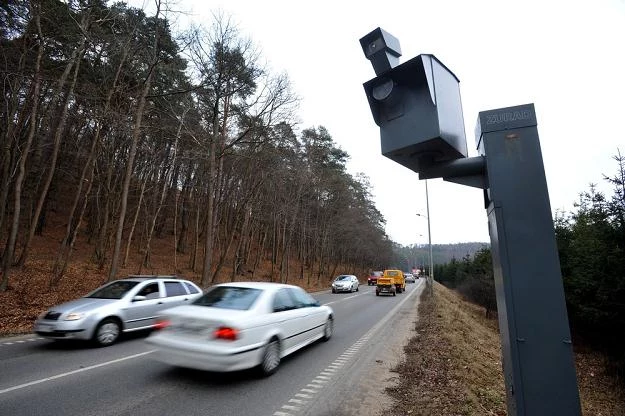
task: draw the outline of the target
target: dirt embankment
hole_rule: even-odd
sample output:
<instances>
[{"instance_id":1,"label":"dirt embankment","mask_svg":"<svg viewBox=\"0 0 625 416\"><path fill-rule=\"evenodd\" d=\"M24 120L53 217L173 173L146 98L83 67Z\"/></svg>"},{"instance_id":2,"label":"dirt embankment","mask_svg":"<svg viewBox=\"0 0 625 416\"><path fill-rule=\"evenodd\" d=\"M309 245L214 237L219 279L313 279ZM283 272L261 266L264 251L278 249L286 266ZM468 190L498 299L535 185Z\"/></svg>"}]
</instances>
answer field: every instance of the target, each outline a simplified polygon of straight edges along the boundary
<instances>
[{"instance_id":1,"label":"dirt embankment","mask_svg":"<svg viewBox=\"0 0 625 416\"><path fill-rule=\"evenodd\" d=\"M419 305L419 317L415 325L412 337L404 348L404 360L391 370L397 375L395 385L385 388L385 394L392 399L392 405L379 415L451 416L462 415L506 415L506 398L501 363L500 343L496 320L485 318L483 309L463 300L457 293L435 283L433 295L429 296L425 290ZM587 416L625 416L625 393L614 378L607 374L604 359L595 352L577 347L575 353L579 389L583 414Z\"/></svg>"}]
</instances>

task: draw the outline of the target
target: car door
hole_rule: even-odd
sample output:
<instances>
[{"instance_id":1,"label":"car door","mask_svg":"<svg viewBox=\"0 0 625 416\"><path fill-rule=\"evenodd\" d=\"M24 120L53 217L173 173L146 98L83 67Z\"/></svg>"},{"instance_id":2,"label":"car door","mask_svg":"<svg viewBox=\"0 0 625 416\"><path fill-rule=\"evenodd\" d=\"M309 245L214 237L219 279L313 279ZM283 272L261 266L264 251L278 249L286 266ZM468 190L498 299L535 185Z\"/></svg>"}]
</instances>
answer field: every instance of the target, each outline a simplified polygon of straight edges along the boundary
<instances>
[{"instance_id":1,"label":"car door","mask_svg":"<svg viewBox=\"0 0 625 416\"><path fill-rule=\"evenodd\" d=\"M125 330L136 330L150 327L154 325L159 312L163 307L163 289L159 282L146 282L135 291L129 294L131 298L125 310ZM143 298L137 298L138 295Z\"/></svg>"},{"instance_id":2,"label":"car door","mask_svg":"<svg viewBox=\"0 0 625 416\"><path fill-rule=\"evenodd\" d=\"M188 294L185 285L180 281L164 281L165 293L165 297L163 300L163 309L171 307L178 306L190 303L194 298Z\"/></svg>"},{"instance_id":3,"label":"car door","mask_svg":"<svg viewBox=\"0 0 625 416\"><path fill-rule=\"evenodd\" d=\"M326 318L321 309L317 306L318 304L316 300L302 289L300 288L288 288L290 295L295 299L296 305L300 313L302 324L302 328L306 331L303 338L306 339L310 339L323 332L323 327Z\"/></svg>"},{"instance_id":4,"label":"car door","mask_svg":"<svg viewBox=\"0 0 625 416\"><path fill-rule=\"evenodd\" d=\"M302 311L297 308L294 299L289 293L287 288L282 288L275 293L273 301L273 310L272 315L283 337L283 352L286 354L290 353L294 347L302 341L304 323L303 325Z\"/></svg>"}]
</instances>

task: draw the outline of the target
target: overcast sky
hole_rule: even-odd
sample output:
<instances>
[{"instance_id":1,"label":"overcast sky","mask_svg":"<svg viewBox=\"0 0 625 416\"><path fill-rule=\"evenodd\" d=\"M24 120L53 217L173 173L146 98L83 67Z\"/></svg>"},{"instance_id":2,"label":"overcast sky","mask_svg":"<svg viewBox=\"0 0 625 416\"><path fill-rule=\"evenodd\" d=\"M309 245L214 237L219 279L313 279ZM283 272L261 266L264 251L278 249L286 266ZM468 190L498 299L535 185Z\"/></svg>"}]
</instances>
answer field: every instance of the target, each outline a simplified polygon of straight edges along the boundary
<instances>
[{"instance_id":1,"label":"overcast sky","mask_svg":"<svg viewBox=\"0 0 625 416\"><path fill-rule=\"evenodd\" d=\"M600 189L611 195L613 190L602 180L603 174L614 176L617 165L613 158L618 148L625 153L625 0L560 1L530 0L519 1L485 0L372 1L224 0L179 0L177 8L189 12L194 22L210 25L213 13L221 11L232 17L244 37L252 39L274 71L287 73L297 94L303 99L300 108L301 128L324 125L338 145L350 155L349 172L363 172L370 178L375 202L387 221L386 231L393 240L403 245L427 243L427 220L415 214L426 212L425 187L417 174L381 155L379 131L372 118L362 84L375 76L360 47L358 39L379 26L399 39L402 51L401 63L423 52L433 54L459 77L469 155L476 156L474 129L480 111L534 102L552 209L570 211L580 192L588 190L590 182L598 184ZM481 190L435 179L428 181L432 243L490 241Z\"/></svg>"}]
</instances>

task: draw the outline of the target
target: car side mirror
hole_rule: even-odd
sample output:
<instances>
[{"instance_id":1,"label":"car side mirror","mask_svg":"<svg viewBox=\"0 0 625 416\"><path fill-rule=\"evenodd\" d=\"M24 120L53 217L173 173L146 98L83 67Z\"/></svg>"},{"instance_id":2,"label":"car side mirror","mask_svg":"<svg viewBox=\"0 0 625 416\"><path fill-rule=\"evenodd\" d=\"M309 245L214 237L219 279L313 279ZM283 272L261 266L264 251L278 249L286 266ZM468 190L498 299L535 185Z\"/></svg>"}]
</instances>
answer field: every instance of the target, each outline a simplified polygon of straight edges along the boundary
<instances>
[{"instance_id":1,"label":"car side mirror","mask_svg":"<svg viewBox=\"0 0 625 416\"><path fill-rule=\"evenodd\" d=\"M147 297L145 296L137 295L133 297L132 301L134 302L139 301L143 301L147 300Z\"/></svg>"}]
</instances>

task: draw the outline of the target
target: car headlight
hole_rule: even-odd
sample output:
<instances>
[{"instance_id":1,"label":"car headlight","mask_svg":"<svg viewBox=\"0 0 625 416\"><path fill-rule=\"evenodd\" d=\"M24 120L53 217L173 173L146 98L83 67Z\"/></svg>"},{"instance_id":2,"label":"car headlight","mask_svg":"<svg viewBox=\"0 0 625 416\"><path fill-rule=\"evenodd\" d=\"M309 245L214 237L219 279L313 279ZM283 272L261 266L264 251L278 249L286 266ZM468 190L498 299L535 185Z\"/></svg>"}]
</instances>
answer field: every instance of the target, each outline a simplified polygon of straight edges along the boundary
<instances>
[{"instance_id":1,"label":"car headlight","mask_svg":"<svg viewBox=\"0 0 625 416\"><path fill-rule=\"evenodd\" d=\"M82 319L85 315L84 313L80 313L74 312L75 313L71 313L67 314L64 320L69 321L77 320Z\"/></svg>"}]
</instances>

